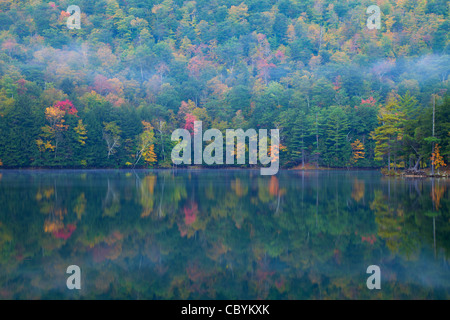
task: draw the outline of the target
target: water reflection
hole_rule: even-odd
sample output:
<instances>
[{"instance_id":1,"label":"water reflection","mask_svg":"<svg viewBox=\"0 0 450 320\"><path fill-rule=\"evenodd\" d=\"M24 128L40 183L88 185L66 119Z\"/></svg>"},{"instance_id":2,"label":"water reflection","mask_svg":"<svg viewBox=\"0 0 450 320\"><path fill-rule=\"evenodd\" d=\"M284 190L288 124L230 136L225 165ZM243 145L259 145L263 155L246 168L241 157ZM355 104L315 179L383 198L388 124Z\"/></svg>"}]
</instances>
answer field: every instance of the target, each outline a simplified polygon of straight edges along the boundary
<instances>
[{"instance_id":1,"label":"water reflection","mask_svg":"<svg viewBox=\"0 0 450 320\"><path fill-rule=\"evenodd\" d=\"M448 299L450 286L448 265L450 220L449 182L445 180L384 178L375 172L323 171L281 172L276 176L260 176L257 170L233 170L167 171L2 171L0 183L0 299L56 298L175 299L348 299L408 299L413 298ZM82 268L82 290L74 293L66 288L66 267L74 263ZM373 264L380 265L382 272L382 291L369 291L366 286L366 267Z\"/></svg>"}]
</instances>

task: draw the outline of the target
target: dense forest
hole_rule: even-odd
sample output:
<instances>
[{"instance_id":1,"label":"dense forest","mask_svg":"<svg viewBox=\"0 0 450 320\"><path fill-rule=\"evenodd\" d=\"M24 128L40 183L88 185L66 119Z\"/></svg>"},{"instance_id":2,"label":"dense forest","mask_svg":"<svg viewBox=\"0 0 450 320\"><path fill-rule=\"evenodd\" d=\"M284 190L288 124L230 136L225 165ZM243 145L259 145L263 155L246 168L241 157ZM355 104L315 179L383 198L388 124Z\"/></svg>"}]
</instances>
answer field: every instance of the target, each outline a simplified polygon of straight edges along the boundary
<instances>
[{"instance_id":1,"label":"dense forest","mask_svg":"<svg viewBox=\"0 0 450 320\"><path fill-rule=\"evenodd\" d=\"M171 167L172 131L178 128L190 128L194 120L203 121L203 129L279 128L281 140L280 153L281 165L286 168L302 166L416 168L442 167L450 163L449 30L449 2L444 0L202 0L192 1L170 0L111 0L87 1L0 0L0 167L9 168L29 167L82 168ZM366 8L377 3L381 12L381 29L368 30ZM80 29L69 29L67 23L69 5L78 5L81 10Z\"/></svg>"}]
</instances>

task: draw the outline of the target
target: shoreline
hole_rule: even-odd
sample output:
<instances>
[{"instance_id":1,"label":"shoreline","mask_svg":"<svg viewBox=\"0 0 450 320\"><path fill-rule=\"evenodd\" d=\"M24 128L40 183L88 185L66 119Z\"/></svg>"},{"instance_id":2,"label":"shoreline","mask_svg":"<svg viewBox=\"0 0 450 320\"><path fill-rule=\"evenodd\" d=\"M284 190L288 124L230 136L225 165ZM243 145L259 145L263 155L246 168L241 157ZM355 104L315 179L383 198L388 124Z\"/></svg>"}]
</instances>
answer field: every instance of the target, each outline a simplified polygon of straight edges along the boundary
<instances>
[{"instance_id":1,"label":"shoreline","mask_svg":"<svg viewBox=\"0 0 450 320\"><path fill-rule=\"evenodd\" d=\"M110 167L0 167L0 171L4 170L5 171L21 171L21 170L25 171L42 170L42 171L49 170L87 170L122 170L126 171L141 170L258 170L265 167L243 167L221 166L222 167L214 166L203 166L193 165L191 166L183 166L161 167L145 168L141 167L137 168L125 167L116 167L118 168ZM379 171L381 168L373 168L351 167L318 167L318 168L310 166L310 167L301 168L295 167L280 167L279 170L288 171L312 171L343 170L347 171L351 170L358 171L356 170L365 171Z\"/></svg>"},{"instance_id":2,"label":"shoreline","mask_svg":"<svg viewBox=\"0 0 450 320\"><path fill-rule=\"evenodd\" d=\"M88 168L60 167L56 168L44 167L20 167L14 168L0 167L0 172L15 171L31 172L34 171L108 171L148 171L154 170L163 171L175 170L192 171L197 171L206 170L210 171L217 170L221 171L228 170L260 170L262 167L228 167L194 166L174 166L172 167L137 168ZM304 171L308 172L315 171L376 171L386 177L397 177L410 179L413 178L450 178L450 172L448 171L441 172L437 174L432 175L426 171L422 171L422 174L405 174L405 170L391 171L391 173L384 172L383 168L349 167L324 167L306 166L303 168L299 168L298 166L291 168L280 168L279 171L290 171L297 172Z\"/></svg>"},{"instance_id":3,"label":"shoreline","mask_svg":"<svg viewBox=\"0 0 450 320\"><path fill-rule=\"evenodd\" d=\"M450 172L448 169L444 171L440 172L436 172L433 174L431 174L430 169L427 169L415 172L412 172L408 169L404 169L406 170L402 170L387 172L385 170L381 170L381 173L385 176L393 177L412 178L450 178Z\"/></svg>"}]
</instances>

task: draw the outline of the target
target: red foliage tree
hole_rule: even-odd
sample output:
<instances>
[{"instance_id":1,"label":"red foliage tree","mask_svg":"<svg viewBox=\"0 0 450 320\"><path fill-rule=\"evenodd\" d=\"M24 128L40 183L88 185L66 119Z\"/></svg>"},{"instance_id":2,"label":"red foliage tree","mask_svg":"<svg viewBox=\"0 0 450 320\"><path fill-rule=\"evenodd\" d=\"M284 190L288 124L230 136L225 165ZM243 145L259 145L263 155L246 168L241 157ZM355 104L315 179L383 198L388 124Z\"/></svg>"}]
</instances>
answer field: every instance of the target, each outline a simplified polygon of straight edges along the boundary
<instances>
[{"instance_id":1,"label":"red foliage tree","mask_svg":"<svg viewBox=\"0 0 450 320\"><path fill-rule=\"evenodd\" d=\"M22 78L23 79L21 79L15 82L18 84L18 88L17 90L20 95L24 94L27 90L25 86L25 85L27 82L26 80Z\"/></svg>"},{"instance_id":2,"label":"red foliage tree","mask_svg":"<svg viewBox=\"0 0 450 320\"><path fill-rule=\"evenodd\" d=\"M110 93L115 91L110 81L108 81L108 78L102 75L96 75L94 81L94 90L102 95L106 95Z\"/></svg>"},{"instance_id":3,"label":"red foliage tree","mask_svg":"<svg viewBox=\"0 0 450 320\"><path fill-rule=\"evenodd\" d=\"M361 105L367 104L368 105L372 107L375 106L376 102L376 100L371 96L367 99L361 99Z\"/></svg>"},{"instance_id":4,"label":"red foliage tree","mask_svg":"<svg viewBox=\"0 0 450 320\"><path fill-rule=\"evenodd\" d=\"M197 121L196 117L193 115L189 113L185 115L185 124L184 129L185 129L191 132L191 134L194 134L194 122Z\"/></svg>"},{"instance_id":5,"label":"red foliage tree","mask_svg":"<svg viewBox=\"0 0 450 320\"><path fill-rule=\"evenodd\" d=\"M72 102L70 100L67 100L63 101L59 101L55 103L54 107L61 111L67 112L67 113L72 115L76 115L78 111L77 110L74 106Z\"/></svg>"}]
</instances>

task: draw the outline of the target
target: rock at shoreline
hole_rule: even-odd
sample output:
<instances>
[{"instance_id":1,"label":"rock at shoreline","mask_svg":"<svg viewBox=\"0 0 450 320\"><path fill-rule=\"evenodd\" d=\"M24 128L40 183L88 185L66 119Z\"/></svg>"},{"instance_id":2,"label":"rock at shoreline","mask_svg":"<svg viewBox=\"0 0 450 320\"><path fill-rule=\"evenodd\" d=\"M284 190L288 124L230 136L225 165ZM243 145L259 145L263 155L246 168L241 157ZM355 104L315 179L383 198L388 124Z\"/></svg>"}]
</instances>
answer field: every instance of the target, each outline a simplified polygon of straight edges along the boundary
<instances>
[{"instance_id":1,"label":"rock at shoreline","mask_svg":"<svg viewBox=\"0 0 450 320\"><path fill-rule=\"evenodd\" d=\"M403 175L414 176L428 176L428 175L425 171L410 169L408 169L403 172Z\"/></svg>"}]
</instances>

